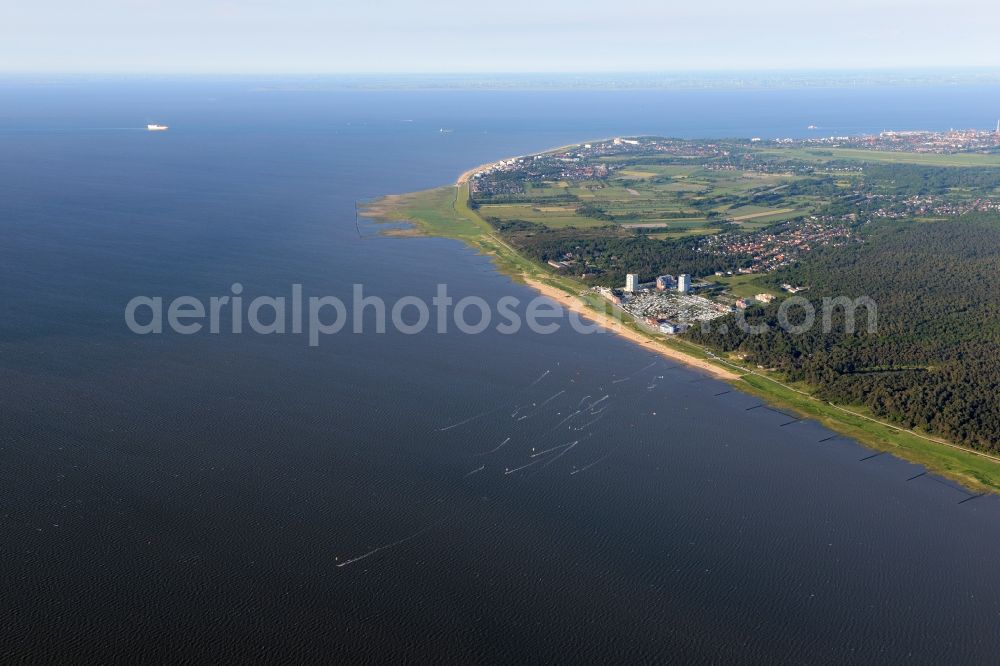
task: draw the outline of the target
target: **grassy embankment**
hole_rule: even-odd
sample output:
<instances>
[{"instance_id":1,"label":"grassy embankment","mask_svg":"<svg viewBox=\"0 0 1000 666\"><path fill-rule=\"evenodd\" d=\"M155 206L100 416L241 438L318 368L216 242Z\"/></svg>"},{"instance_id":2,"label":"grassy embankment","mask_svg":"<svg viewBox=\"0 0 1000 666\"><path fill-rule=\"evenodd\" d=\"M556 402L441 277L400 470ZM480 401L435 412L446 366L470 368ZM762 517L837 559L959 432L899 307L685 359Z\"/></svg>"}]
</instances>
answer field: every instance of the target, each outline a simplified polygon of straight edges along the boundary
<instances>
[{"instance_id":1,"label":"grassy embankment","mask_svg":"<svg viewBox=\"0 0 1000 666\"><path fill-rule=\"evenodd\" d=\"M844 407L832 405L810 395L808 387L786 385L778 375L742 366L733 359L718 359L705 350L686 341L650 333L625 315L622 325L652 344L658 344L702 362L706 361L738 373L741 377L730 382L739 389L758 396L775 406L817 421L837 432L855 439L874 449L893 453L961 483L974 491L1000 492L1000 461L916 432L904 430L873 418L862 407ZM420 234L458 239L490 256L499 270L517 279L545 284L577 297L591 309L607 313L611 306L598 296L583 294L587 286L576 280L560 275L522 256L495 234L491 226L468 206L468 184L462 184L408 194L388 197L370 204L365 210L366 215L381 221L409 221Z\"/></svg>"},{"instance_id":2,"label":"grassy embankment","mask_svg":"<svg viewBox=\"0 0 1000 666\"><path fill-rule=\"evenodd\" d=\"M452 238L460 240L490 256L501 271L516 278L529 278L538 280L572 294L577 294L586 287L575 281L553 274L537 264L523 257L496 235L491 226L487 223L468 206L468 184L463 184L456 186L447 186L419 192L383 198L365 207L362 212L376 220L409 222L423 235Z\"/></svg>"}]
</instances>

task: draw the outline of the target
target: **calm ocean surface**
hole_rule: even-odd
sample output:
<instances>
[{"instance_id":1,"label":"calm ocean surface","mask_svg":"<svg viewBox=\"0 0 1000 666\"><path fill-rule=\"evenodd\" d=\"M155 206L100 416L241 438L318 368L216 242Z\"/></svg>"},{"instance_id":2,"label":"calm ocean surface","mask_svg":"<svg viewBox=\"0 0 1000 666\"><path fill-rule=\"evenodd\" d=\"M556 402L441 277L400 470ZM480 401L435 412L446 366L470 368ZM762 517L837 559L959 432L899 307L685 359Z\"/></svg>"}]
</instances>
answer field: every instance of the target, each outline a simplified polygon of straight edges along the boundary
<instances>
[{"instance_id":1,"label":"calm ocean surface","mask_svg":"<svg viewBox=\"0 0 1000 666\"><path fill-rule=\"evenodd\" d=\"M441 282L455 295L533 297L460 243L437 239L358 238L354 201L451 182L463 169L489 160L590 138L632 134L699 136L804 136L810 123L828 135L911 128L991 127L1000 113L1000 90L949 88L716 92L266 92L244 82L79 83L42 87L0 82L0 661L138 658L148 661L256 658L337 661L381 658L526 661L995 662L1000 649L1000 502L965 493L909 464L868 451L809 422L795 423L752 398L608 335L553 334L335 335L310 349L302 335L134 336L125 327L122 310L132 296L224 295L236 281L248 295L288 295L292 284L349 301L354 282L390 301L412 294L430 299ZM172 125L166 134L137 130L149 121Z\"/></svg>"}]
</instances>

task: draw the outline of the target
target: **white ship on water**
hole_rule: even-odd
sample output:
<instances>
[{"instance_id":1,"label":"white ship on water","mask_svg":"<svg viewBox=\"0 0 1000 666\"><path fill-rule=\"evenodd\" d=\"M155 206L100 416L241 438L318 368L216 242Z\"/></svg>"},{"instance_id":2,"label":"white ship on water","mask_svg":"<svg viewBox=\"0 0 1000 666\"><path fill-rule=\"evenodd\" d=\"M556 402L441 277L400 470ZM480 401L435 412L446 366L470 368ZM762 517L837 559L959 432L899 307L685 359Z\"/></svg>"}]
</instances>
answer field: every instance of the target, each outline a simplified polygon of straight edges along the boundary
<instances>
[{"instance_id":1,"label":"white ship on water","mask_svg":"<svg viewBox=\"0 0 1000 666\"><path fill-rule=\"evenodd\" d=\"M149 131L165 131L169 129L168 125L152 124L147 124L146 129Z\"/></svg>"}]
</instances>

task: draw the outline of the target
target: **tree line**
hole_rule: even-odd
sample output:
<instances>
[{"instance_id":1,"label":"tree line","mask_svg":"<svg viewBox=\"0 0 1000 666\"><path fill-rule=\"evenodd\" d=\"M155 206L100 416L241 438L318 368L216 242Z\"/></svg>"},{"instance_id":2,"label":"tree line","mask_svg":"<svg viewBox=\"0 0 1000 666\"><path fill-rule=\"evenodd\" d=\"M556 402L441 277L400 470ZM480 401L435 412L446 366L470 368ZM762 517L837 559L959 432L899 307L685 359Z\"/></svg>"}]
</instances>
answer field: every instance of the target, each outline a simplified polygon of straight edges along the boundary
<instances>
[{"instance_id":1,"label":"tree line","mask_svg":"<svg viewBox=\"0 0 1000 666\"><path fill-rule=\"evenodd\" d=\"M881 222L869 226L862 245L819 249L794 265L770 275L772 285L788 283L809 285L809 297L819 312L822 297L868 296L877 303L877 331L869 332L860 324L852 334L845 331L843 310L836 309L829 332L816 325L798 336L778 327L778 303L747 310L746 322L771 324L769 332L753 336L741 330L733 316L715 322L711 331L695 329L687 334L692 340L723 351L739 353L750 363L779 371L790 381L804 381L816 387L821 397L835 402L867 406L875 415L909 427L916 427L977 449L1000 452L1000 218L994 215L976 214L934 223Z\"/></svg>"}]
</instances>

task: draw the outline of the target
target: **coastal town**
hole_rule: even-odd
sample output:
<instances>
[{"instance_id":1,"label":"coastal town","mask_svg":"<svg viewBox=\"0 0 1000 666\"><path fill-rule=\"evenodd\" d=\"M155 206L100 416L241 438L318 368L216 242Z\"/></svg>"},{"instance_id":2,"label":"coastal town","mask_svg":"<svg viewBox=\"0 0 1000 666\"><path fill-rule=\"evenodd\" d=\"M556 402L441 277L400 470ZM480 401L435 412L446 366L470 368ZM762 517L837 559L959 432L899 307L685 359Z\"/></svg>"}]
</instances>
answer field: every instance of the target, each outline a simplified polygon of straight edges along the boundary
<instances>
[{"instance_id":1,"label":"coastal town","mask_svg":"<svg viewBox=\"0 0 1000 666\"><path fill-rule=\"evenodd\" d=\"M939 154L953 154L967 152L994 152L1000 148L1000 119L994 129L953 129L943 132L886 130L878 134L853 137L848 136L808 139L805 143L879 151L908 152Z\"/></svg>"},{"instance_id":2,"label":"coastal town","mask_svg":"<svg viewBox=\"0 0 1000 666\"><path fill-rule=\"evenodd\" d=\"M688 274L658 276L654 281L642 282L638 274L627 274L625 284L622 288L592 287L593 291L633 317L635 321L652 331L670 335L682 333L694 325L703 325L740 309L745 309L755 304L766 304L775 300L775 294L763 292L734 299L727 292L715 293L712 298L705 294L713 292L714 283L709 279L702 281L693 281ZM786 283L781 289L793 294L804 289Z\"/></svg>"},{"instance_id":3,"label":"coastal town","mask_svg":"<svg viewBox=\"0 0 1000 666\"><path fill-rule=\"evenodd\" d=\"M657 277L654 282L641 284L639 274L628 274L626 285L621 289L594 287L595 291L651 329L670 335L681 333L696 322L707 322L727 314L732 309L695 294L690 276L686 274L675 276L666 275Z\"/></svg>"},{"instance_id":4,"label":"coastal town","mask_svg":"<svg viewBox=\"0 0 1000 666\"><path fill-rule=\"evenodd\" d=\"M761 150L770 147L785 149L799 147L803 148L860 149L868 151L905 152L945 155L970 154L1000 154L1000 119L995 128L933 131L886 130L878 134L855 136L827 136L796 139L752 137L746 140L722 140L700 141L684 139L644 137L611 139L582 144L538 155L512 158L499 161L473 173L471 181L473 194L495 194L523 192L523 187L515 187L505 176L517 173L519 182L538 182L552 178L576 179L604 178L626 167L624 163L591 164L589 160L647 153L687 159L733 159L722 163L705 165L711 169L740 169L739 159L745 159L747 149ZM766 172L774 168L774 163L760 159L757 168ZM861 165L832 167L847 172L862 172ZM808 130L821 131L815 125Z\"/></svg>"},{"instance_id":5,"label":"coastal town","mask_svg":"<svg viewBox=\"0 0 1000 666\"><path fill-rule=\"evenodd\" d=\"M929 220L1000 211L1000 166L962 169L966 161L1000 158L1000 122L995 129L932 131L888 131L862 136L696 140L653 137L621 137L570 146L539 154L502 160L469 174L469 206L519 250L556 272L589 283L589 288L651 329L670 335L752 305L768 303L778 290L748 279L767 275L796 264L812 251L864 242L864 227L881 220ZM933 167L895 157L908 154L928 154L938 161ZM786 284L780 290L794 294L806 286ZM882 154L891 159L880 161L870 158Z\"/></svg>"},{"instance_id":6,"label":"coastal town","mask_svg":"<svg viewBox=\"0 0 1000 666\"><path fill-rule=\"evenodd\" d=\"M816 248L825 246L838 247L857 240L857 235L848 224L840 224L811 215L808 219L784 222L764 230L748 233L731 232L705 236L697 242L697 251L713 254L722 257L743 259L743 264L735 271L740 274L767 273L788 265L804 254Z\"/></svg>"}]
</instances>

